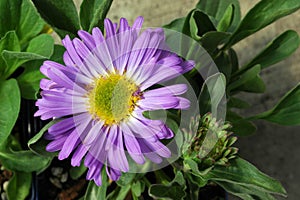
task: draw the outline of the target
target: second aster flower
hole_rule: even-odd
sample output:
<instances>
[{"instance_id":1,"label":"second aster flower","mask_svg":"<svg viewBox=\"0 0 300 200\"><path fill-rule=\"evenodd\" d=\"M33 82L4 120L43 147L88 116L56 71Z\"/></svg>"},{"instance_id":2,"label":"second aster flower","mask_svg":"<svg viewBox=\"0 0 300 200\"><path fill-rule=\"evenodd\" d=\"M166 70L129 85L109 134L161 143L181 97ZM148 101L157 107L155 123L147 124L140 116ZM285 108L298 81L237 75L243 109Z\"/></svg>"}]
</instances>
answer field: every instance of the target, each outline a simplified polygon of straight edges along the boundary
<instances>
[{"instance_id":1,"label":"second aster flower","mask_svg":"<svg viewBox=\"0 0 300 200\"><path fill-rule=\"evenodd\" d=\"M36 102L39 110L34 114L44 120L55 118L62 118L59 122L50 127L45 137L52 142L47 145L47 150L52 152L59 151L58 159L64 159L72 155L71 164L78 167L83 159L88 168L87 179L94 180L97 185L101 185L101 171L104 165L110 179L116 180L121 176L121 172L129 172L129 166L126 151L136 163L141 164L145 163L145 157L156 163L160 163L163 158L171 157L171 151L159 140L173 138L173 132L160 120L152 120L144 117L142 112L163 109L187 109L190 103L187 99L177 96L186 92L187 88L186 84L178 84L152 89L148 89L152 86L174 78L190 70L193 66L193 62L183 60L175 54L169 51L165 41L163 29L147 29L140 34L143 20L140 16L135 21L132 27L128 26L127 19L121 18L119 27L108 19L105 20L105 37L99 28L94 28L91 34L82 30L77 33L81 38L70 39L68 35L63 41L66 51L64 55L65 66L51 61L45 61L40 71L49 78L41 80L42 98Z\"/></svg>"}]
</instances>

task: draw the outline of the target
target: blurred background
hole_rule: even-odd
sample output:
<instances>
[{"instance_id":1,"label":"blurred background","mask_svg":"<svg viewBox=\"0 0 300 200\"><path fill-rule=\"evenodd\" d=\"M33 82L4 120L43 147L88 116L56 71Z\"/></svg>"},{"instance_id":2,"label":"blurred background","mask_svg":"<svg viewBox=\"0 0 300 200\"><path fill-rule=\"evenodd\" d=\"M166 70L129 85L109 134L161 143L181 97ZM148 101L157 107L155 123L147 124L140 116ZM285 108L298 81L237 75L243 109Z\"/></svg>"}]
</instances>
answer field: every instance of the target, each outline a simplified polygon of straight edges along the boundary
<instances>
[{"instance_id":1,"label":"blurred background","mask_svg":"<svg viewBox=\"0 0 300 200\"><path fill-rule=\"evenodd\" d=\"M271 176L281 181L289 195L287 199L294 200L299 199L300 195L300 172L299 168L300 164L300 127L284 127L262 121L255 121L258 128L257 132L254 136L240 138L237 144L240 149L240 155L255 165L261 170ZM195 6L198 0L153 0L149 1L133 0L115 0L108 15L113 21L117 22L121 16L128 19L131 24L137 16L144 15L144 27L152 27L164 25L176 18L184 16ZM243 114L248 115L261 112L273 107L280 98L300 81L300 48L293 55L286 60L264 70L261 75L267 86L266 91L263 95L243 93L240 98L246 99L254 106L250 109L245 111ZM291 29L295 29L300 35L300 10L298 12L281 19L259 32L244 40L234 47L238 54L240 60L240 64L243 64L260 52L271 40L286 30ZM259 1L257 0L240 0L242 12L242 16ZM75 0L79 5L81 0Z\"/></svg>"}]
</instances>

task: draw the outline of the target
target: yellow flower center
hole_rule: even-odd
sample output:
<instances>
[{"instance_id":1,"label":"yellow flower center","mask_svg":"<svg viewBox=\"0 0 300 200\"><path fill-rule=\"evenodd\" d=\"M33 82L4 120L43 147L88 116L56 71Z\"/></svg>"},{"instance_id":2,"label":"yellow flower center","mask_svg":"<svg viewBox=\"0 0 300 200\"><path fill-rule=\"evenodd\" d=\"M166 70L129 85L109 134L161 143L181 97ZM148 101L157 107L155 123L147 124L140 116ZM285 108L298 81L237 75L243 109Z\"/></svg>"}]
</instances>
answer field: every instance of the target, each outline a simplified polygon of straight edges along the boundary
<instances>
[{"instance_id":1,"label":"yellow flower center","mask_svg":"<svg viewBox=\"0 0 300 200\"><path fill-rule=\"evenodd\" d=\"M138 88L136 84L126 78L125 76L117 74L111 74L106 77L101 77L96 80L90 91L88 95L90 108L89 112L95 117L105 121L105 125L109 125L116 124L129 117L131 113L134 109L137 101L140 99L141 95L137 92Z\"/></svg>"}]
</instances>

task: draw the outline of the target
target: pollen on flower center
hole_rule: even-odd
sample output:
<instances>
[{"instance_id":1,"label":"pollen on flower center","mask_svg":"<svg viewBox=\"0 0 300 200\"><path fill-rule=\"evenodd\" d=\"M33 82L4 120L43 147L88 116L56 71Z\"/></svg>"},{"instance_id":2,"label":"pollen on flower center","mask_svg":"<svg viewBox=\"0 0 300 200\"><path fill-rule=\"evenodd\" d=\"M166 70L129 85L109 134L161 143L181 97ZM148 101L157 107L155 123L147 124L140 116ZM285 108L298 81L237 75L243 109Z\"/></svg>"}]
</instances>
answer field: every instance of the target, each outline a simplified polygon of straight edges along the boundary
<instances>
[{"instance_id":1,"label":"pollen on flower center","mask_svg":"<svg viewBox=\"0 0 300 200\"><path fill-rule=\"evenodd\" d=\"M89 98L90 112L94 117L99 119L104 120L106 125L110 125L118 123L123 120L127 118L134 109L136 103L140 98L140 94L137 93L138 89L137 85L132 82L122 75L116 74L111 74L105 77L102 76L94 82L93 88L89 94Z\"/></svg>"}]
</instances>

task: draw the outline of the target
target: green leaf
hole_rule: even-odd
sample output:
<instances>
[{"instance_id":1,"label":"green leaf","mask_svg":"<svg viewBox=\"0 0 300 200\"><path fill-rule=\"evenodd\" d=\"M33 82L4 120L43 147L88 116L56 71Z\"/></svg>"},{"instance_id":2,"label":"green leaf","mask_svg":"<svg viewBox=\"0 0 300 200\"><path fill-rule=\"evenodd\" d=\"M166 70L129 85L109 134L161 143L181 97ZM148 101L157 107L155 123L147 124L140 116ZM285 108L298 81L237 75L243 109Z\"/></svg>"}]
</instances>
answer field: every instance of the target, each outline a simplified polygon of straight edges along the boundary
<instances>
[{"instance_id":1,"label":"green leaf","mask_svg":"<svg viewBox=\"0 0 300 200\"><path fill-rule=\"evenodd\" d=\"M162 26L167 29L171 29L179 32L183 32L182 31L184 24L185 20L185 17L180 17L182 18L178 18L172 21L169 24Z\"/></svg>"},{"instance_id":2,"label":"green leaf","mask_svg":"<svg viewBox=\"0 0 300 200\"><path fill-rule=\"evenodd\" d=\"M249 81L250 81L256 77L260 73L261 69L260 65L255 65L255 66L251 68L242 74L235 80L230 82L230 83L227 88L227 91L239 90L237 89L240 87Z\"/></svg>"},{"instance_id":3,"label":"green leaf","mask_svg":"<svg viewBox=\"0 0 300 200\"><path fill-rule=\"evenodd\" d=\"M245 186L234 183L219 181L215 181L216 183L222 187L228 192L243 199L256 200L275 200L275 198L273 196L266 192L259 190L255 188L249 188Z\"/></svg>"},{"instance_id":4,"label":"green leaf","mask_svg":"<svg viewBox=\"0 0 300 200\"><path fill-rule=\"evenodd\" d=\"M125 185L127 186L118 187L113 190L109 195L108 194L106 200L125 200L126 197L131 188L131 185Z\"/></svg>"},{"instance_id":5,"label":"green leaf","mask_svg":"<svg viewBox=\"0 0 300 200\"><path fill-rule=\"evenodd\" d=\"M20 51L20 46L18 38L15 32L16 31L10 31L6 33L0 40L0 52L4 51L2 50Z\"/></svg>"},{"instance_id":6,"label":"green leaf","mask_svg":"<svg viewBox=\"0 0 300 200\"><path fill-rule=\"evenodd\" d=\"M30 172L40 172L43 170L50 164L51 158L43 157L37 155L29 150L24 150L16 151L12 149L12 143L11 141L7 141L5 146L3 146L0 150L0 158L2 165L8 169L15 171Z\"/></svg>"},{"instance_id":7,"label":"green leaf","mask_svg":"<svg viewBox=\"0 0 300 200\"><path fill-rule=\"evenodd\" d=\"M250 119L262 119L279 124L284 125L300 125L300 84L299 84L291 90L283 97L281 99L274 108L266 112L260 114L253 117L250 117Z\"/></svg>"},{"instance_id":8,"label":"green leaf","mask_svg":"<svg viewBox=\"0 0 300 200\"><path fill-rule=\"evenodd\" d=\"M116 183L120 186L123 186L130 185L132 181L133 181L136 176L136 174L134 173L122 173L121 177L120 178Z\"/></svg>"},{"instance_id":9,"label":"green leaf","mask_svg":"<svg viewBox=\"0 0 300 200\"><path fill-rule=\"evenodd\" d=\"M197 185L200 187L202 187L207 184L207 179L205 179L205 175L207 175L209 171L213 168L213 166L200 171L199 168L198 163L192 159L189 158L184 160L184 167L189 170L191 170L190 173L197 177Z\"/></svg>"},{"instance_id":10,"label":"green leaf","mask_svg":"<svg viewBox=\"0 0 300 200\"><path fill-rule=\"evenodd\" d=\"M184 199L184 198L186 195L185 188L186 190L185 180L182 173L179 171L178 171L173 181L168 184L169 185L158 184L154 184L149 187L149 195L154 198L164 198L177 200Z\"/></svg>"},{"instance_id":11,"label":"green leaf","mask_svg":"<svg viewBox=\"0 0 300 200\"><path fill-rule=\"evenodd\" d=\"M33 0L33 2L36 7L41 15L45 20L47 22L51 25L60 36L61 38L65 36L66 34L77 35L77 32L80 28L79 19L75 5L73 1L74 0L65 0L61 1L55 0Z\"/></svg>"},{"instance_id":12,"label":"green leaf","mask_svg":"<svg viewBox=\"0 0 300 200\"><path fill-rule=\"evenodd\" d=\"M235 44L241 40L249 36L265 27L280 18L288 15L294 12L300 8L300 0L262 0L251 9L246 15L235 32L234 32L226 46L229 47Z\"/></svg>"},{"instance_id":13,"label":"green leaf","mask_svg":"<svg viewBox=\"0 0 300 200\"><path fill-rule=\"evenodd\" d=\"M217 30L221 32L226 32L228 30L232 23L234 16L234 5L232 4L228 6L223 16L220 20L217 26Z\"/></svg>"},{"instance_id":14,"label":"green leaf","mask_svg":"<svg viewBox=\"0 0 300 200\"><path fill-rule=\"evenodd\" d=\"M218 50L219 45L224 44L226 41L230 36L230 34L228 33L222 32L212 31L203 35L201 39L200 38L200 43L205 50L212 54L213 53L214 53L217 48Z\"/></svg>"},{"instance_id":15,"label":"green leaf","mask_svg":"<svg viewBox=\"0 0 300 200\"><path fill-rule=\"evenodd\" d=\"M22 0L21 10L20 15L19 25L15 27L16 32L20 40L20 44L24 44L29 40L41 32L45 24L45 23L38 13L36 9L30 0Z\"/></svg>"},{"instance_id":16,"label":"green leaf","mask_svg":"<svg viewBox=\"0 0 300 200\"><path fill-rule=\"evenodd\" d=\"M214 60L215 64L216 64L219 71L219 72L223 73L228 81L231 79L232 68L233 68L230 58L229 54L226 53L228 52L220 52L216 58Z\"/></svg>"},{"instance_id":17,"label":"green leaf","mask_svg":"<svg viewBox=\"0 0 300 200\"><path fill-rule=\"evenodd\" d=\"M22 65L24 68L24 72L20 75L17 78L20 88L22 97L26 99L37 99L37 94L40 88L40 82L43 77L44 79L44 75L40 72L40 68L42 65L44 60L34 60ZM28 48L27 46L27 51L30 52L43 56L46 58L50 58L53 52L54 47L54 43L53 38L49 35L47 34L43 34L36 37L32 40L30 42Z\"/></svg>"},{"instance_id":18,"label":"green leaf","mask_svg":"<svg viewBox=\"0 0 300 200\"><path fill-rule=\"evenodd\" d=\"M8 67L6 71L5 72L5 76L8 77L19 67L23 64L29 61L35 60L39 60L48 59L45 57L34 53L26 52L20 52L10 51L4 50L1 54L5 62Z\"/></svg>"},{"instance_id":19,"label":"green leaf","mask_svg":"<svg viewBox=\"0 0 300 200\"><path fill-rule=\"evenodd\" d=\"M264 81L263 81L259 75L257 75L252 79L246 82L234 90L232 91L242 91L254 93L264 93L266 88Z\"/></svg>"},{"instance_id":20,"label":"green leaf","mask_svg":"<svg viewBox=\"0 0 300 200\"><path fill-rule=\"evenodd\" d=\"M231 5L233 8L232 21L228 30L229 31L231 32L236 29L236 28L240 22L241 14L240 9L240 5L238 0L225 0L227 1L221 0L213 0L215 1L207 0L200 0L196 7L205 13L214 18L217 22L217 26L222 26L219 24L225 23L224 20L228 21L227 18L229 14L228 15L228 10Z\"/></svg>"},{"instance_id":21,"label":"green leaf","mask_svg":"<svg viewBox=\"0 0 300 200\"><path fill-rule=\"evenodd\" d=\"M226 79L224 75L220 73L218 73L208 78L203 85L199 98L199 104L200 112L201 116L209 112L216 114L220 103L225 96Z\"/></svg>"},{"instance_id":22,"label":"green leaf","mask_svg":"<svg viewBox=\"0 0 300 200\"><path fill-rule=\"evenodd\" d=\"M17 82L14 78L9 80L0 82L0 114L1 112L0 119L0 147L4 145L17 120L20 108L20 94Z\"/></svg>"},{"instance_id":23,"label":"green leaf","mask_svg":"<svg viewBox=\"0 0 300 200\"><path fill-rule=\"evenodd\" d=\"M237 73L235 72L238 71L239 67L239 64L237 55L234 49L230 48L228 51L229 62L230 62L232 70L231 68L231 74Z\"/></svg>"},{"instance_id":24,"label":"green leaf","mask_svg":"<svg viewBox=\"0 0 300 200\"><path fill-rule=\"evenodd\" d=\"M58 122L60 120L58 119L54 120L53 120L43 127L34 137L29 140L27 144L30 150L37 155L39 155L43 157L53 157L57 154L55 153L54 153L46 151L46 146L48 143L47 141L42 138L44 134L48 129L50 127L54 124Z\"/></svg>"},{"instance_id":25,"label":"green leaf","mask_svg":"<svg viewBox=\"0 0 300 200\"><path fill-rule=\"evenodd\" d=\"M63 55L66 50L64 46L55 44L54 47L54 51L50 59L51 60L59 63L64 65L63 56Z\"/></svg>"},{"instance_id":26,"label":"green leaf","mask_svg":"<svg viewBox=\"0 0 300 200\"><path fill-rule=\"evenodd\" d=\"M286 196L286 191L278 181L272 178L258 170L255 166L245 160L237 158L230 161L230 166L226 167L217 166L211 171L207 177L209 180L216 181L221 181L239 185L244 186L252 190L257 190L269 193L283 195L281 196Z\"/></svg>"},{"instance_id":27,"label":"green leaf","mask_svg":"<svg viewBox=\"0 0 300 200\"><path fill-rule=\"evenodd\" d=\"M20 44L24 44L30 39L39 33L42 29L44 25L44 21L40 17L32 4L30 0L1 0L0 5L0 39L7 32L11 30L15 30L20 40Z\"/></svg>"},{"instance_id":28,"label":"green leaf","mask_svg":"<svg viewBox=\"0 0 300 200\"><path fill-rule=\"evenodd\" d=\"M201 11L196 9L195 9L191 11L186 18L185 21L183 29L183 33L187 35L192 37L193 39L197 41L206 33L212 31L216 31L216 30L208 15Z\"/></svg>"},{"instance_id":29,"label":"green leaf","mask_svg":"<svg viewBox=\"0 0 300 200\"><path fill-rule=\"evenodd\" d=\"M11 30L15 30L15 29L19 22L20 13L20 9L22 1L13 0L1 0L0 3L0 38L2 38L7 32Z\"/></svg>"},{"instance_id":30,"label":"green leaf","mask_svg":"<svg viewBox=\"0 0 300 200\"><path fill-rule=\"evenodd\" d=\"M250 106L250 104L245 101L242 100L238 98L233 97L229 97L231 98L228 101L227 106L230 108L237 108L242 109L251 107Z\"/></svg>"},{"instance_id":31,"label":"green leaf","mask_svg":"<svg viewBox=\"0 0 300 200\"><path fill-rule=\"evenodd\" d=\"M32 177L31 173L27 173L15 171L13 177L11 178L7 187L7 192L8 200L20 200L27 199L25 198L29 195L31 186L31 181Z\"/></svg>"},{"instance_id":32,"label":"green leaf","mask_svg":"<svg viewBox=\"0 0 300 200\"><path fill-rule=\"evenodd\" d=\"M45 77L40 71L39 69L43 62L43 60L37 60L39 61L33 60L35 61L28 62L22 66L24 66L24 72L20 75L17 78L18 83L20 88L22 98L29 99L37 99L37 96L40 89L40 83L41 79Z\"/></svg>"},{"instance_id":33,"label":"green leaf","mask_svg":"<svg viewBox=\"0 0 300 200\"><path fill-rule=\"evenodd\" d=\"M139 197L143 191L142 190L142 183L139 181L135 181L137 182L132 183L131 188L132 193L136 196Z\"/></svg>"},{"instance_id":34,"label":"green leaf","mask_svg":"<svg viewBox=\"0 0 300 200\"><path fill-rule=\"evenodd\" d=\"M231 111L227 111L227 113L226 120L231 122L232 127L230 130L234 133L239 136L245 136L252 135L256 130L256 126L250 121Z\"/></svg>"},{"instance_id":35,"label":"green leaf","mask_svg":"<svg viewBox=\"0 0 300 200\"><path fill-rule=\"evenodd\" d=\"M0 54L4 51L2 50L20 51L20 46L18 38L15 32L16 31L10 31L6 33L4 37L0 39ZM0 79L4 80L5 79L9 76L5 74L8 69L9 66L6 66L6 64L1 55L0 58Z\"/></svg>"},{"instance_id":36,"label":"green leaf","mask_svg":"<svg viewBox=\"0 0 300 200\"><path fill-rule=\"evenodd\" d=\"M261 52L248 64L243 68L247 69L257 64L260 64L262 69L263 69L283 60L292 54L299 47L300 41L299 37L297 32L290 30L283 33L266 46L266 48Z\"/></svg>"},{"instance_id":37,"label":"green leaf","mask_svg":"<svg viewBox=\"0 0 300 200\"><path fill-rule=\"evenodd\" d=\"M105 19L108 12L113 1L114 0L83 0L83 1L80 8L80 16L81 24L84 30L91 32L92 28L95 27L99 27L103 32L104 26L104 19Z\"/></svg>"},{"instance_id":38,"label":"green leaf","mask_svg":"<svg viewBox=\"0 0 300 200\"><path fill-rule=\"evenodd\" d=\"M28 52L34 53L45 57L48 58L52 55L54 47L54 40L52 36L48 34L42 34L32 39L29 44L26 50Z\"/></svg>"},{"instance_id":39,"label":"green leaf","mask_svg":"<svg viewBox=\"0 0 300 200\"><path fill-rule=\"evenodd\" d=\"M86 172L87 168L87 167L84 166L84 162L81 162L80 166L76 167L71 167L71 169L69 171L70 176L73 180L77 180L79 178Z\"/></svg>"},{"instance_id":40,"label":"green leaf","mask_svg":"<svg viewBox=\"0 0 300 200\"><path fill-rule=\"evenodd\" d=\"M101 173L102 177L102 185L100 186L98 186L92 181L91 180L86 191L84 198L84 200L101 199L106 199L106 193L108 185L108 182L105 168L104 166Z\"/></svg>"}]
</instances>

